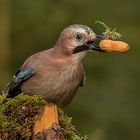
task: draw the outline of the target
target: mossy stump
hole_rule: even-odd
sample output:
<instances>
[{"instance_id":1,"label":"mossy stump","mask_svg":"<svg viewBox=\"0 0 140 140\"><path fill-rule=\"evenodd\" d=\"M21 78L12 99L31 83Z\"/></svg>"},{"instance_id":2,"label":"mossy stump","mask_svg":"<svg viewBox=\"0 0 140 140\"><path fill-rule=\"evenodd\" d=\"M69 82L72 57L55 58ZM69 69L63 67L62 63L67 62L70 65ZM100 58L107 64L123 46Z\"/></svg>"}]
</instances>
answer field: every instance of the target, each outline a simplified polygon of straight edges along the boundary
<instances>
[{"instance_id":1,"label":"mossy stump","mask_svg":"<svg viewBox=\"0 0 140 140\"><path fill-rule=\"evenodd\" d=\"M6 99L2 96L0 96L0 140L86 140L87 138L86 136L82 137L75 128L75 127L71 122L71 118L66 115L62 109L58 108L54 105L49 104L44 100L38 96L30 96L22 94L21 94L16 97L12 99Z\"/></svg>"}]
</instances>

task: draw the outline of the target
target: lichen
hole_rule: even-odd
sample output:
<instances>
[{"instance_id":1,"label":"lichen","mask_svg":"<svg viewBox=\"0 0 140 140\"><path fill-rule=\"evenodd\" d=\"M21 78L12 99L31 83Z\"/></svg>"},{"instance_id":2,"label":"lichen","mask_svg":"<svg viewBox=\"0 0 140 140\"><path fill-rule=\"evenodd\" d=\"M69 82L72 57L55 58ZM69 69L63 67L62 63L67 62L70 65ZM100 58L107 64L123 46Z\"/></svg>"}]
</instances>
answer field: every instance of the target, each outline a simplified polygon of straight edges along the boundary
<instances>
[{"instance_id":1,"label":"lichen","mask_svg":"<svg viewBox=\"0 0 140 140\"><path fill-rule=\"evenodd\" d=\"M42 107L48 103L45 100L38 96L29 96L27 95L21 94L16 97L12 99L6 99L2 96L0 96L0 139L5 140L30 140L32 136L32 129L36 115L40 112L41 108ZM66 115L63 111L64 110L59 109L59 118L61 129L63 133L66 140L84 140L87 138L85 137L81 137L80 135L75 128L71 123L71 118Z\"/></svg>"},{"instance_id":2,"label":"lichen","mask_svg":"<svg viewBox=\"0 0 140 140\"><path fill-rule=\"evenodd\" d=\"M120 40L122 37L122 35L120 33L116 32L116 30L117 28L112 29L112 28L107 26L104 22L98 21L96 21L95 24L99 23L100 24L105 28L105 32L104 30L103 35L108 39L116 40Z\"/></svg>"}]
</instances>

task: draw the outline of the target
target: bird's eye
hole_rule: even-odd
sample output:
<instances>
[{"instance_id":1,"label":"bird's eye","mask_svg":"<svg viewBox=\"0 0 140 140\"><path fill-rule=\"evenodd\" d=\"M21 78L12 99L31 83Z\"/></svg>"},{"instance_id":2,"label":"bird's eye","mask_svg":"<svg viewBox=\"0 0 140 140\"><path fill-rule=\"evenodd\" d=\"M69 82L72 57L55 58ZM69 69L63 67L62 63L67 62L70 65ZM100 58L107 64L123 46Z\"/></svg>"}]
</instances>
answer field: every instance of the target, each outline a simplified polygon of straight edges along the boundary
<instances>
[{"instance_id":1,"label":"bird's eye","mask_svg":"<svg viewBox=\"0 0 140 140\"><path fill-rule=\"evenodd\" d=\"M75 36L75 37L77 41L81 41L83 39L83 35L81 33L77 33Z\"/></svg>"}]
</instances>

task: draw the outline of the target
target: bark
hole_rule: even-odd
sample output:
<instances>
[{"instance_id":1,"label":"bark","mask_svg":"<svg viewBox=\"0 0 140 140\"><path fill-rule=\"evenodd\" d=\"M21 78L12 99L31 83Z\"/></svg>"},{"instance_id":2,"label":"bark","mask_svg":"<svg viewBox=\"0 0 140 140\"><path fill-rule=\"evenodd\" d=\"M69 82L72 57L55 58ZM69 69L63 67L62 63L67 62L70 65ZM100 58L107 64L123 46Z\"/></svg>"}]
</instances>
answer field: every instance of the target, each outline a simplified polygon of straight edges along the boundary
<instances>
[{"instance_id":1,"label":"bark","mask_svg":"<svg viewBox=\"0 0 140 140\"><path fill-rule=\"evenodd\" d=\"M59 124L55 123L51 125L53 126L52 127L44 130L42 132L38 132L34 137L33 140L65 140L64 136L61 130L61 126L60 128Z\"/></svg>"}]
</instances>

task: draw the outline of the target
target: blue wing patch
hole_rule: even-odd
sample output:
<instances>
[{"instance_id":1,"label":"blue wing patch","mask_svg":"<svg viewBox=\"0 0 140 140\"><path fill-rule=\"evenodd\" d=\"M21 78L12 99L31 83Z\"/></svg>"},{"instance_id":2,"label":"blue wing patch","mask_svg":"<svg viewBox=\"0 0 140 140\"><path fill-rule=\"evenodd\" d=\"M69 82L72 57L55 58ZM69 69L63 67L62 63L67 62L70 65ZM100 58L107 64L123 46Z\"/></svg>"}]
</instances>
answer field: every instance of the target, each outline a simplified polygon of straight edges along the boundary
<instances>
[{"instance_id":1,"label":"blue wing patch","mask_svg":"<svg viewBox=\"0 0 140 140\"><path fill-rule=\"evenodd\" d=\"M30 77L33 73L33 69L31 68L30 68L25 71L21 71L16 75L16 79L17 81L24 80Z\"/></svg>"},{"instance_id":2,"label":"blue wing patch","mask_svg":"<svg viewBox=\"0 0 140 140\"><path fill-rule=\"evenodd\" d=\"M28 69L24 71L20 70L17 71L17 72L10 82L9 82L4 91L4 95L7 97L11 98L14 97L20 93L21 93L21 86L24 81L25 80L26 80L30 77L31 77L34 72L32 68L28 68Z\"/></svg>"}]
</instances>

